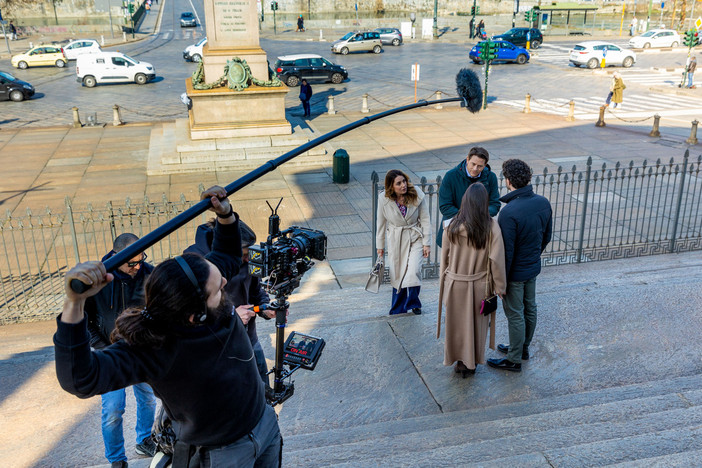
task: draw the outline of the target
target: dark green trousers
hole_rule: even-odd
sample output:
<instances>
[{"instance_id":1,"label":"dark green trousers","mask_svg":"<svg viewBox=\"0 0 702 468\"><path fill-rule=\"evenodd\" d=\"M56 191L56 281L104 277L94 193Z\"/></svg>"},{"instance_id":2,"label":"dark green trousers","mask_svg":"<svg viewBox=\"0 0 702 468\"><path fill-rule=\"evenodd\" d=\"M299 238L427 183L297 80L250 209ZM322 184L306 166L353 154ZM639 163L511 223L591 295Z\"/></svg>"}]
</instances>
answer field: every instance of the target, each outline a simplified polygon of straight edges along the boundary
<instances>
[{"instance_id":1,"label":"dark green trousers","mask_svg":"<svg viewBox=\"0 0 702 468\"><path fill-rule=\"evenodd\" d=\"M509 352L506 359L514 363L521 363L521 359L523 350L528 348L532 340L537 321L537 307L535 299L535 291L536 277L523 282L508 282L506 295L502 302L505 315L508 321L509 341Z\"/></svg>"}]
</instances>

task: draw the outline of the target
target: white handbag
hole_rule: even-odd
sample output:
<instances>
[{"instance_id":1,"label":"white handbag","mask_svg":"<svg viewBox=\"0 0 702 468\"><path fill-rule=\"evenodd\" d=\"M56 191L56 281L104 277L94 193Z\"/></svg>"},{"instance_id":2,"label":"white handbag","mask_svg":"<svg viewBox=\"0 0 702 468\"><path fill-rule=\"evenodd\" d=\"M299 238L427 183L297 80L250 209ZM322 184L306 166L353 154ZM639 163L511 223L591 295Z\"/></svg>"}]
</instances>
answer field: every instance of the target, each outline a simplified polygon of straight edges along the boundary
<instances>
[{"instance_id":1,"label":"white handbag","mask_svg":"<svg viewBox=\"0 0 702 468\"><path fill-rule=\"evenodd\" d=\"M384 272L383 258L379 257L375 264L369 273L369 277L366 284L365 290L373 293L378 293Z\"/></svg>"}]
</instances>

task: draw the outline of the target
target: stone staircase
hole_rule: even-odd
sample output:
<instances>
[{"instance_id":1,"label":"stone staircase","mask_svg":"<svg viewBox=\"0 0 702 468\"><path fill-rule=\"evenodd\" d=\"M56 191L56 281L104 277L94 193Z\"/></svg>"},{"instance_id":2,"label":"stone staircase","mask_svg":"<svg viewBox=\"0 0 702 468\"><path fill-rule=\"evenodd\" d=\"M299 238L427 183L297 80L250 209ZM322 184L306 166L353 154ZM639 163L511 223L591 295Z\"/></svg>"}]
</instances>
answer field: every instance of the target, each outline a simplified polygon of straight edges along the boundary
<instances>
[{"instance_id":1,"label":"stone staircase","mask_svg":"<svg viewBox=\"0 0 702 468\"><path fill-rule=\"evenodd\" d=\"M285 437L284 466L401 466L414 467L443 466L528 467L645 466L700 466L702 451L702 375L692 376L529 401L504 404L474 409Z\"/></svg>"}]
</instances>

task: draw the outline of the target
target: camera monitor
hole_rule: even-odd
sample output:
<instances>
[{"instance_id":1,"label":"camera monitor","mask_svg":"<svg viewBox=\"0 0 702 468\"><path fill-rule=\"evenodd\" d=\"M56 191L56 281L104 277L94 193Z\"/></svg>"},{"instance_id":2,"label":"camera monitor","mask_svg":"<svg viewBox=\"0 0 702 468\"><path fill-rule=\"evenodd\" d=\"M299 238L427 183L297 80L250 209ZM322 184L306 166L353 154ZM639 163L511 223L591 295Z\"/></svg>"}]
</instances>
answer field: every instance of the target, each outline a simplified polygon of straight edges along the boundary
<instances>
[{"instance_id":1,"label":"camera monitor","mask_svg":"<svg viewBox=\"0 0 702 468\"><path fill-rule=\"evenodd\" d=\"M314 369L318 361L322 351L325 345L325 341L321 338L306 335L296 332L292 332L288 337L284 346L284 362L291 365L298 365L303 368L310 370Z\"/></svg>"}]
</instances>

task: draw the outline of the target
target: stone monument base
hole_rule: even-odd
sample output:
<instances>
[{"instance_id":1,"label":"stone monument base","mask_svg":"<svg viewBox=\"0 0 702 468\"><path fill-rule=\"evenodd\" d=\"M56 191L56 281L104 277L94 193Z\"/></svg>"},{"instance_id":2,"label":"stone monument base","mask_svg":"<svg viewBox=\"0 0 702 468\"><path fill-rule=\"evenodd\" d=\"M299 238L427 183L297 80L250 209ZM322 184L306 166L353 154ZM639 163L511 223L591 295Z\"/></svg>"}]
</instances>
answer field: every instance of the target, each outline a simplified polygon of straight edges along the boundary
<instances>
[{"instance_id":1,"label":"stone monument base","mask_svg":"<svg viewBox=\"0 0 702 468\"><path fill-rule=\"evenodd\" d=\"M190 131L191 140L256 136L290 135L292 131L290 124L285 117L285 97L289 90L287 86L273 87L251 86L241 91L232 90L226 87L222 87L209 90L195 90L189 77L186 81L186 92L192 103L192 107L189 111Z\"/></svg>"},{"instance_id":2,"label":"stone monument base","mask_svg":"<svg viewBox=\"0 0 702 468\"><path fill-rule=\"evenodd\" d=\"M203 62L204 74L206 82L212 82L220 78L224 72L224 68L228 60L230 60L234 57L246 60L254 78L264 81L268 80L269 68L266 52L259 47L253 48L241 48L211 49L207 43L203 49Z\"/></svg>"},{"instance_id":3,"label":"stone monument base","mask_svg":"<svg viewBox=\"0 0 702 468\"><path fill-rule=\"evenodd\" d=\"M151 176L184 173L194 173L232 171L248 171L256 168L267 161L274 159L313 139L315 135L308 129L297 127L294 133L286 135L245 136L196 140L190 138L189 120L183 118L170 122L164 122L153 127L151 134L147 167L147 174ZM328 167L331 163L331 153L326 151L323 144L287 162L284 166L323 166Z\"/></svg>"}]
</instances>

